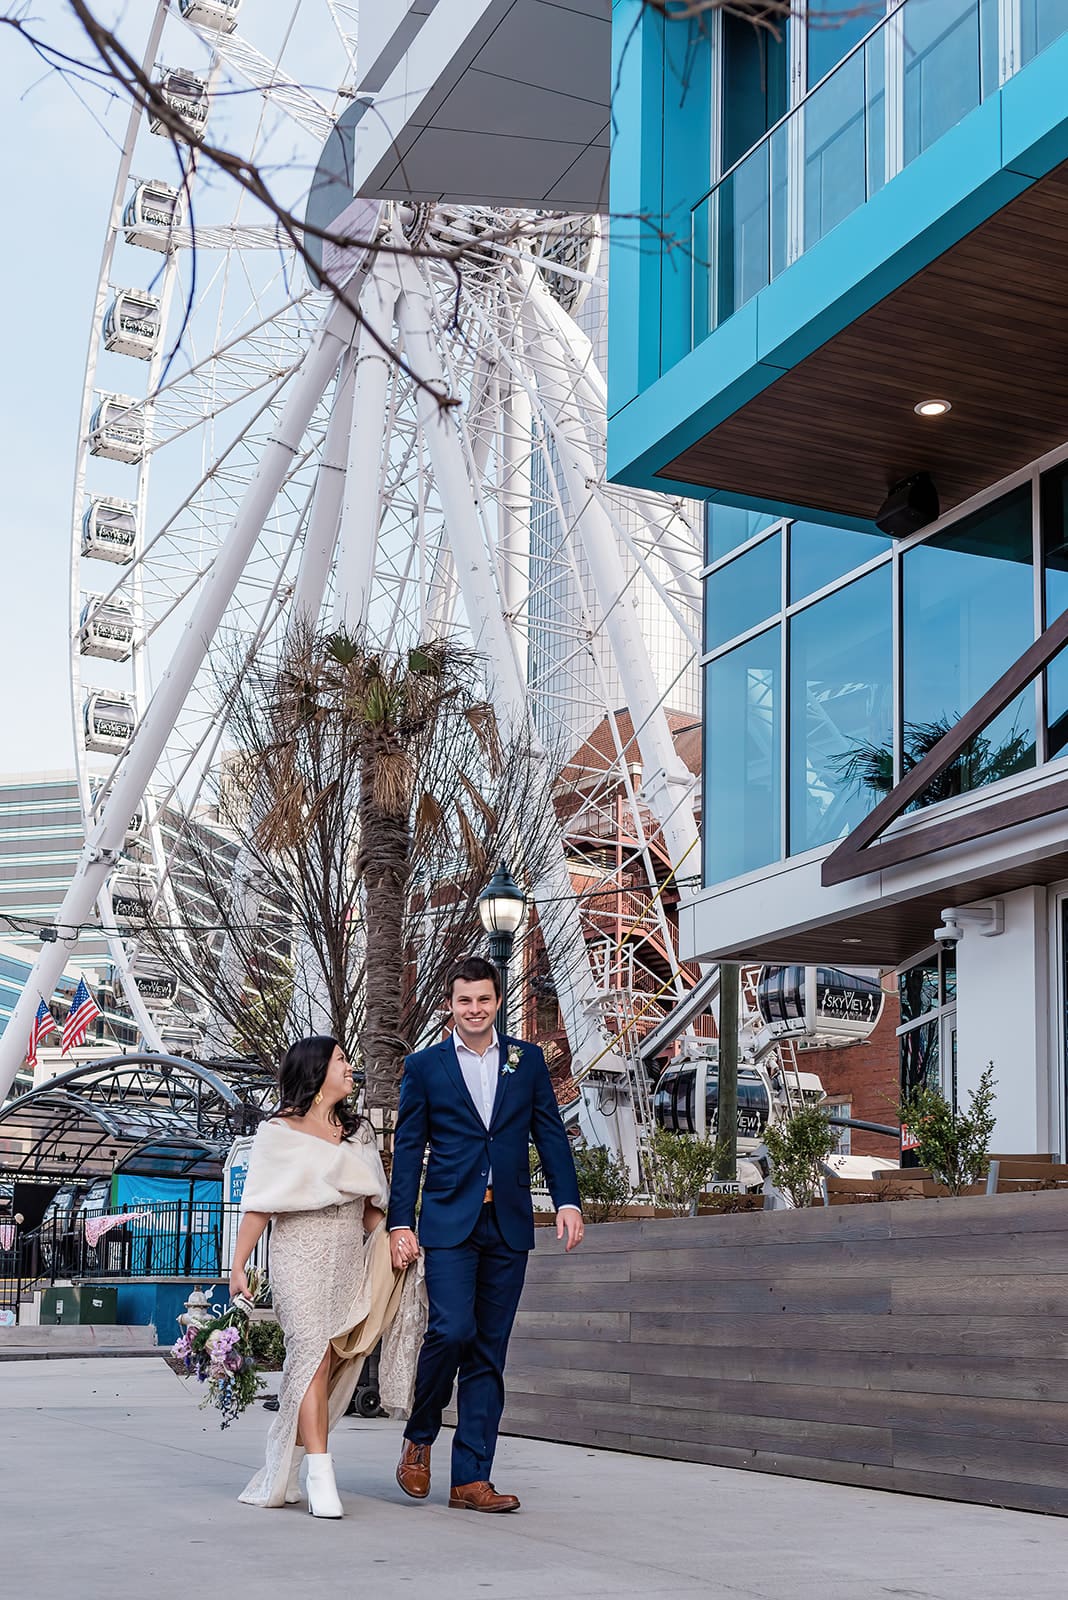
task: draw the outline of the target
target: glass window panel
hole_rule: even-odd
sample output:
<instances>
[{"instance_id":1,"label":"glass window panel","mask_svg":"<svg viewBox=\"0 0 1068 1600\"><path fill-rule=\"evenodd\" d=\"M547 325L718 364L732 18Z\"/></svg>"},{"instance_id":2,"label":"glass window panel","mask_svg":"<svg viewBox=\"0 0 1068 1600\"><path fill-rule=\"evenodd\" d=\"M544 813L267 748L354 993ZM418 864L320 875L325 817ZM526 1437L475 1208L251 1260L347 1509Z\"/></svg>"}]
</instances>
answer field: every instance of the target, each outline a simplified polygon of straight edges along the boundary
<instances>
[{"instance_id":1,"label":"glass window panel","mask_svg":"<svg viewBox=\"0 0 1068 1600\"><path fill-rule=\"evenodd\" d=\"M880 30L864 49L867 161L867 191L869 198L879 191L887 179L886 164L886 55L885 30Z\"/></svg>"},{"instance_id":2,"label":"glass window panel","mask_svg":"<svg viewBox=\"0 0 1068 1600\"><path fill-rule=\"evenodd\" d=\"M938 0L938 4L905 5L899 13L903 37L904 75L904 158L906 165L930 146L980 103L979 0Z\"/></svg>"},{"instance_id":3,"label":"glass window panel","mask_svg":"<svg viewBox=\"0 0 1068 1600\"><path fill-rule=\"evenodd\" d=\"M770 161L768 144L762 144L723 179L713 193L714 287L713 314L717 327L768 284L770 269Z\"/></svg>"},{"instance_id":4,"label":"glass window panel","mask_svg":"<svg viewBox=\"0 0 1068 1600\"><path fill-rule=\"evenodd\" d=\"M904 554L902 565L903 601L904 771L912 767L1022 653L1034 637L1031 493L1027 485ZM972 741L955 763L928 788L917 804L928 804L1000 779L1035 763L1034 694L1030 686Z\"/></svg>"},{"instance_id":5,"label":"glass window panel","mask_svg":"<svg viewBox=\"0 0 1068 1600\"><path fill-rule=\"evenodd\" d=\"M709 502L706 507L706 561L710 564L723 557L780 519L776 517L724 504Z\"/></svg>"},{"instance_id":6,"label":"glass window panel","mask_svg":"<svg viewBox=\"0 0 1068 1600\"><path fill-rule=\"evenodd\" d=\"M796 522L789 527L789 598L793 603L818 590L889 549L892 542L889 537L830 527L816 523Z\"/></svg>"},{"instance_id":7,"label":"glass window panel","mask_svg":"<svg viewBox=\"0 0 1068 1600\"><path fill-rule=\"evenodd\" d=\"M1025 64L1047 48L1068 29L1068 4L1063 0L1021 0L1021 32L1022 60Z\"/></svg>"},{"instance_id":8,"label":"glass window panel","mask_svg":"<svg viewBox=\"0 0 1068 1600\"><path fill-rule=\"evenodd\" d=\"M727 170L786 113L788 92L788 24L775 29L756 27L750 19L725 11L722 17L722 170Z\"/></svg>"},{"instance_id":9,"label":"glass window panel","mask_svg":"<svg viewBox=\"0 0 1068 1600\"><path fill-rule=\"evenodd\" d=\"M844 7L841 0L808 0L806 12L807 84L810 89L823 78L879 21L883 6L876 0L869 4L855 7Z\"/></svg>"},{"instance_id":10,"label":"glass window panel","mask_svg":"<svg viewBox=\"0 0 1068 1600\"><path fill-rule=\"evenodd\" d=\"M806 101L802 115L804 124L805 173L805 249L809 248L864 202L866 195L867 154L866 149L864 52L859 51L846 62Z\"/></svg>"},{"instance_id":11,"label":"glass window panel","mask_svg":"<svg viewBox=\"0 0 1068 1600\"><path fill-rule=\"evenodd\" d=\"M948 948L942 952L940 956L942 980L943 1003L951 1003L956 997L956 955L955 948Z\"/></svg>"},{"instance_id":12,"label":"glass window panel","mask_svg":"<svg viewBox=\"0 0 1068 1600\"><path fill-rule=\"evenodd\" d=\"M747 631L781 610L781 533L775 533L713 573L705 580L706 648L710 650Z\"/></svg>"},{"instance_id":13,"label":"glass window panel","mask_svg":"<svg viewBox=\"0 0 1068 1600\"><path fill-rule=\"evenodd\" d=\"M940 1023L936 1020L912 1029L900 1036L900 1069L902 1098L906 1098L922 1087L940 1088L939 1034Z\"/></svg>"},{"instance_id":14,"label":"glass window panel","mask_svg":"<svg viewBox=\"0 0 1068 1600\"><path fill-rule=\"evenodd\" d=\"M1041 494L1043 559L1046 626L1050 624L1068 608L1068 468L1062 468L1043 477ZM1048 752L1050 757L1060 754L1068 747L1068 650L1062 650L1046 670L1046 705Z\"/></svg>"},{"instance_id":15,"label":"glass window panel","mask_svg":"<svg viewBox=\"0 0 1068 1600\"><path fill-rule=\"evenodd\" d=\"M889 564L795 615L790 621L789 802L789 852L801 852L845 836L885 794L892 779L893 698L891 570Z\"/></svg>"},{"instance_id":16,"label":"glass window panel","mask_svg":"<svg viewBox=\"0 0 1068 1600\"><path fill-rule=\"evenodd\" d=\"M1000 0L980 0L980 37L982 61L982 93L984 100L998 90L1000 75L1000 45L999 18ZM1059 7L1061 0L1055 0Z\"/></svg>"},{"instance_id":17,"label":"glass window panel","mask_svg":"<svg viewBox=\"0 0 1068 1600\"><path fill-rule=\"evenodd\" d=\"M706 883L713 884L766 865L781 856L780 660L781 630L778 625L705 666L704 818L703 839Z\"/></svg>"}]
</instances>

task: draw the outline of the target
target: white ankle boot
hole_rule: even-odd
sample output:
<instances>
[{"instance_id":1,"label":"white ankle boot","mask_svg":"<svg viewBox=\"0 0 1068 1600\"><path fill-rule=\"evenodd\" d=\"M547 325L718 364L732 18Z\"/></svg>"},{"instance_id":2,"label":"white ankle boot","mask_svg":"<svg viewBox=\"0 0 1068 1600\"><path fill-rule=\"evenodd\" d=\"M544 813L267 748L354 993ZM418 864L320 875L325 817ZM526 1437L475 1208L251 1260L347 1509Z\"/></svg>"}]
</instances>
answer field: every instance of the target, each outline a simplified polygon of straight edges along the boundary
<instances>
[{"instance_id":1,"label":"white ankle boot","mask_svg":"<svg viewBox=\"0 0 1068 1600\"><path fill-rule=\"evenodd\" d=\"M295 1504L300 1502L303 1497L300 1482L300 1473L306 1454L304 1447L300 1446L294 1446L293 1453L285 1497L285 1504Z\"/></svg>"},{"instance_id":2,"label":"white ankle boot","mask_svg":"<svg viewBox=\"0 0 1068 1600\"><path fill-rule=\"evenodd\" d=\"M344 1513L337 1491L334 1475L332 1457L329 1453L319 1454L306 1455L307 1469L306 1486L310 1513L321 1518L341 1518Z\"/></svg>"}]
</instances>

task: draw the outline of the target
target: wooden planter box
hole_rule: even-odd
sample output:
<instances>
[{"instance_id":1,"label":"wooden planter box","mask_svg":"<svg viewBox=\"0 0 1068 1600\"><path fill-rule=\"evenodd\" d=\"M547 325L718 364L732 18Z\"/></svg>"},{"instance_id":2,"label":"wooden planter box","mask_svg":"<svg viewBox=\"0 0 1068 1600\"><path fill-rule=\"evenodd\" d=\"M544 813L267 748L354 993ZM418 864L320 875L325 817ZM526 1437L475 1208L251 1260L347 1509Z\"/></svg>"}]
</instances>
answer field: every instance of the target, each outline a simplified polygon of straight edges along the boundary
<instances>
[{"instance_id":1,"label":"wooden planter box","mask_svg":"<svg viewBox=\"0 0 1068 1600\"><path fill-rule=\"evenodd\" d=\"M1068 1192L1045 1192L673 1219L645 1218L588 1228L582 1250L568 1257L554 1238L539 1233L510 1349L505 1431L548 1439L1061 1514L1068 1506Z\"/></svg>"}]
</instances>

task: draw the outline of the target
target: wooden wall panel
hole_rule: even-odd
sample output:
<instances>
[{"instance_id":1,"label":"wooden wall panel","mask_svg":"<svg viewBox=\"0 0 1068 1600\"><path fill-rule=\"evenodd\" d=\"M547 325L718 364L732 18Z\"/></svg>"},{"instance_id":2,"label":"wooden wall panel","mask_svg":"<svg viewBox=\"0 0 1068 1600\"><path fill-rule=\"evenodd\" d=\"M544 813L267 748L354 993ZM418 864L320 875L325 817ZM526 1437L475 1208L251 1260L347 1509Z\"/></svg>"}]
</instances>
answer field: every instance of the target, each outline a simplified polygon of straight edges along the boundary
<instances>
[{"instance_id":1,"label":"wooden wall panel","mask_svg":"<svg viewBox=\"0 0 1068 1600\"><path fill-rule=\"evenodd\" d=\"M546 1230L533 1255L510 1351L506 1433L1068 1515L1068 1194L1034 1193L666 1221L635 1221L588 1228L584 1250L568 1258Z\"/></svg>"}]
</instances>

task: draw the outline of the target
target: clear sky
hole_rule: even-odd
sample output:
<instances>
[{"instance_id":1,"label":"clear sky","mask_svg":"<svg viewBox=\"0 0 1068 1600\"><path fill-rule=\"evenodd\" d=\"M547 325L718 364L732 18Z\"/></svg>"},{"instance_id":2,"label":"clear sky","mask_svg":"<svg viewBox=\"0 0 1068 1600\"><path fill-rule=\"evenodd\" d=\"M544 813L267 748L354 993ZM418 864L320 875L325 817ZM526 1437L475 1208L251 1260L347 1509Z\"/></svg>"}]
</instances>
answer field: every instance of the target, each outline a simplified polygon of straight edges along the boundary
<instances>
[{"instance_id":1,"label":"clear sky","mask_svg":"<svg viewBox=\"0 0 1068 1600\"><path fill-rule=\"evenodd\" d=\"M21 40L6 32L0 41L3 200L8 222L5 248L0 254L0 303L3 307L2 461L5 493L4 580L0 585L0 681L4 682L0 776L13 771L69 768L73 763L68 690L68 605L72 484L83 370L100 253L118 153L108 134L120 140L128 110L50 71ZM62 48L80 48L76 32L56 6L26 8L42 19L37 26Z\"/></svg>"}]
</instances>

